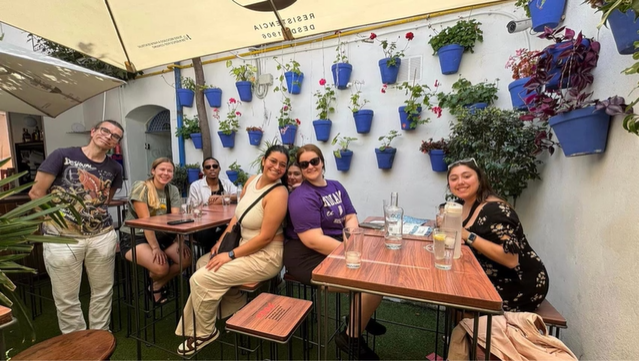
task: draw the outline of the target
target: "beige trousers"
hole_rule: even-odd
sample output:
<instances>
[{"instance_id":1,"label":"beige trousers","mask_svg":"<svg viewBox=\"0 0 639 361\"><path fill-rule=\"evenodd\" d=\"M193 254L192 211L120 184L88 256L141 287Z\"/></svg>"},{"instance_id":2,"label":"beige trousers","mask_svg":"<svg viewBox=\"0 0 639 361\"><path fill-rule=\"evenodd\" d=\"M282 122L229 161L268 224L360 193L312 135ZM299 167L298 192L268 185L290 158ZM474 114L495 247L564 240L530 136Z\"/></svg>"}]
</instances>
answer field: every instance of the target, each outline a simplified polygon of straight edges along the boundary
<instances>
[{"instance_id":1,"label":"beige trousers","mask_svg":"<svg viewBox=\"0 0 639 361\"><path fill-rule=\"evenodd\" d=\"M281 271L283 260L283 242L274 241L262 249L250 255L243 257L239 257L225 264L216 273L203 267L208 263L210 257L208 253L197 261L197 271L191 276L190 283L191 293L185 305L183 316L178 325L175 332L177 336L200 337L206 337L214 332L218 310L220 306L222 318L226 318L244 306L247 298L238 290L230 288L248 283L264 281L272 278Z\"/></svg>"}]
</instances>

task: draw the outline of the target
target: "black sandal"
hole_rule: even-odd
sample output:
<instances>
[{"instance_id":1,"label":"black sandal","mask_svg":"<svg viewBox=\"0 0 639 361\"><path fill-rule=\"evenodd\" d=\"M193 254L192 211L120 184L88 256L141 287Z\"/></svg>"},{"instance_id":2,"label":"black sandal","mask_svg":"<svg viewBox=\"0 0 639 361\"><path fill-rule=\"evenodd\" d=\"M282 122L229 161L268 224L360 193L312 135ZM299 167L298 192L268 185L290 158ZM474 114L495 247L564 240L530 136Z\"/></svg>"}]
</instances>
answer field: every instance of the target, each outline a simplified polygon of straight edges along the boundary
<instances>
[{"instance_id":1,"label":"black sandal","mask_svg":"<svg viewBox=\"0 0 639 361\"><path fill-rule=\"evenodd\" d=\"M168 298L168 291L165 286L158 290L152 290L152 283L147 290L147 292L152 302L155 306L159 306L164 304L167 302ZM161 295L159 299L157 301L155 298L155 294L159 294Z\"/></svg>"}]
</instances>

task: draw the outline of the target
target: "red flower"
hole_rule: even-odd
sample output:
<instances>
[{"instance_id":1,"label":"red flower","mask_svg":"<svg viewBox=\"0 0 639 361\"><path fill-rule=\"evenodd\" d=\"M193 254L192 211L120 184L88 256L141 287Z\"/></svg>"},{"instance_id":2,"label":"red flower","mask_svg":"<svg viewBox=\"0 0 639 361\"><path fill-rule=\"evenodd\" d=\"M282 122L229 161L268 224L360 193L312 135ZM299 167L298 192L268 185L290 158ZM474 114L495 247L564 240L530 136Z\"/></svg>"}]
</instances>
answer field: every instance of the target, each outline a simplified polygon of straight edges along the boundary
<instances>
[{"instance_id":1,"label":"red flower","mask_svg":"<svg viewBox=\"0 0 639 361\"><path fill-rule=\"evenodd\" d=\"M411 32L407 32L405 36L409 41L413 39L414 38L414 34Z\"/></svg>"},{"instance_id":2,"label":"red flower","mask_svg":"<svg viewBox=\"0 0 639 361\"><path fill-rule=\"evenodd\" d=\"M319 80L319 84L322 86L324 86L326 84L326 80L323 78Z\"/></svg>"},{"instance_id":3,"label":"red flower","mask_svg":"<svg viewBox=\"0 0 639 361\"><path fill-rule=\"evenodd\" d=\"M371 33L369 37L369 39L373 40L374 39L378 36L374 33Z\"/></svg>"},{"instance_id":4,"label":"red flower","mask_svg":"<svg viewBox=\"0 0 639 361\"><path fill-rule=\"evenodd\" d=\"M287 111L288 110L288 106L285 105L283 108L284 111Z\"/></svg>"},{"instance_id":5,"label":"red flower","mask_svg":"<svg viewBox=\"0 0 639 361\"><path fill-rule=\"evenodd\" d=\"M237 116L241 116L242 115L241 112L237 111L236 114Z\"/></svg>"},{"instance_id":6,"label":"red flower","mask_svg":"<svg viewBox=\"0 0 639 361\"><path fill-rule=\"evenodd\" d=\"M229 102L233 104L237 102L235 98L231 98L230 97Z\"/></svg>"},{"instance_id":7,"label":"red flower","mask_svg":"<svg viewBox=\"0 0 639 361\"><path fill-rule=\"evenodd\" d=\"M438 80L435 80L434 87L436 88L440 86L440 82L439 84Z\"/></svg>"},{"instance_id":8,"label":"red flower","mask_svg":"<svg viewBox=\"0 0 639 361\"><path fill-rule=\"evenodd\" d=\"M301 121L297 118L295 120L298 125L301 125Z\"/></svg>"},{"instance_id":9,"label":"red flower","mask_svg":"<svg viewBox=\"0 0 639 361\"><path fill-rule=\"evenodd\" d=\"M442 114L442 108L438 106L436 106L430 109L437 115L437 118L440 118Z\"/></svg>"},{"instance_id":10,"label":"red flower","mask_svg":"<svg viewBox=\"0 0 639 361\"><path fill-rule=\"evenodd\" d=\"M382 89L381 87L381 92L384 93L386 93L387 85L388 84L383 84Z\"/></svg>"}]
</instances>

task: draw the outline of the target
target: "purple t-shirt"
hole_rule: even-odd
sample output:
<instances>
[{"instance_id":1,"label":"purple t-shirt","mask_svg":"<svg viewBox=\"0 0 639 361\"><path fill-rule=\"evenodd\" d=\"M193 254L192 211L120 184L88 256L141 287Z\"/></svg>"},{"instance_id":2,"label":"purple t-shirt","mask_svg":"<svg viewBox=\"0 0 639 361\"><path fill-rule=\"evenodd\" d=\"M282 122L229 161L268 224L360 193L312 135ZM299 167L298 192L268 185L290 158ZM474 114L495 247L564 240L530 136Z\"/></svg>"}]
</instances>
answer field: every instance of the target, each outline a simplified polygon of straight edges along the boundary
<instances>
[{"instance_id":1,"label":"purple t-shirt","mask_svg":"<svg viewBox=\"0 0 639 361\"><path fill-rule=\"evenodd\" d=\"M48 156L40 166L38 171L51 174L56 177L49 191L57 195L52 202L59 203L61 199L75 204L75 208L80 214L83 221L79 225L72 213L66 209L61 210L67 223L67 228L61 228L51 220L44 223L44 230L46 234L57 234L77 238L96 236L111 230L113 223L106 204L111 188L119 189L122 184L122 169L121 165L109 157L100 163L94 162L87 158L80 147L57 149ZM84 207L69 196L70 193L83 200Z\"/></svg>"},{"instance_id":2,"label":"purple t-shirt","mask_svg":"<svg viewBox=\"0 0 639 361\"><path fill-rule=\"evenodd\" d=\"M327 185L324 187L317 187L305 181L289 195L288 207L289 215L289 221L286 230L286 238L299 240L298 234L311 229L321 228L324 234L330 236L341 236L345 221L346 215L352 214L356 214L356 212L346 190L339 182L332 180L327 180Z\"/></svg>"}]
</instances>

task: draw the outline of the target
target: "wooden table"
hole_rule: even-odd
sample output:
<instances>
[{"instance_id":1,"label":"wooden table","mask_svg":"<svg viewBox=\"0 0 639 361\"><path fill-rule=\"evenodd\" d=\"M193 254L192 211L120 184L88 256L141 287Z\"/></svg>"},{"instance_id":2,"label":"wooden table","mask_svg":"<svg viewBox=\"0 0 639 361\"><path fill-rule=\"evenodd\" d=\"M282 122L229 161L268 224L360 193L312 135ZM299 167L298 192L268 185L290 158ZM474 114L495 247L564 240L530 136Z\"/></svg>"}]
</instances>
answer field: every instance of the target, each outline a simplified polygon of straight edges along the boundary
<instances>
[{"instance_id":1,"label":"wooden table","mask_svg":"<svg viewBox=\"0 0 639 361\"><path fill-rule=\"evenodd\" d=\"M452 271L444 271L435 268L432 254L424 249L425 242L405 239L400 250L396 251L385 249L383 236L368 231L365 233L361 268L354 270L348 269L345 264L343 245L338 246L312 273L312 282L324 288L331 287L346 289L358 293L368 293L411 300L478 312L488 315L487 332L487 350L490 350L490 330L493 314L502 314L502 300L469 248L462 246L462 258L453 261ZM326 289L324 300L326 306L327 299ZM325 335L327 340L327 330L325 325Z\"/></svg>"},{"instance_id":2,"label":"wooden table","mask_svg":"<svg viewBox=\"0 0 639 361\"><path fill-rule=\"evenodd\" d=\"M227 206L217 205L211 205L203 209L202 216L194 222L175 225L168 225L167 222L182 219L182 214L168 214L141 219L126 220L125 225L130 227L131 234L130 235L133 240L135 236L135 228L139 229L155 231L159 231L177 234L179 245L178 251L180 268L182 267L182 249L184 236L203 230L227 224L234 217L236 205L232 204ZM137 342L137 359L141 360L141 344L139 319L138 282L136 268L132 267L133 282L135 286L135 292L133 292L133 298L136 328L134 337ZM180 285L180 304L183 310L184 300L184 292L183 277L178 276ZM132 258L134 265L136 262L136 247L132 247ZM196 258L192 257L192 269L195 271ZM190 244L192 255L194 254L193 241ZM144 343L149 343L146 339Z\"/></svg>"}]
</instances>

